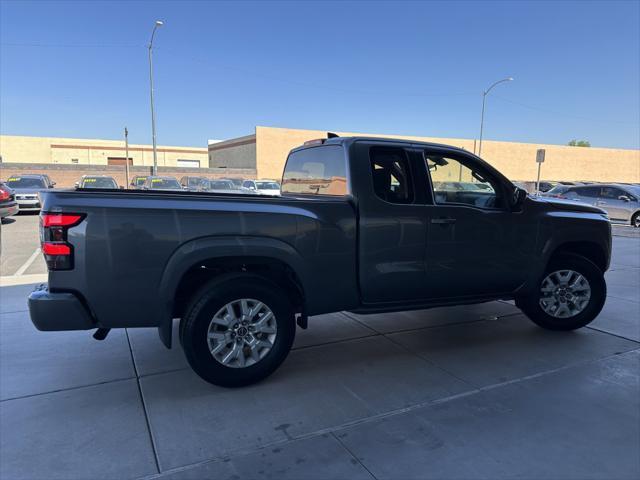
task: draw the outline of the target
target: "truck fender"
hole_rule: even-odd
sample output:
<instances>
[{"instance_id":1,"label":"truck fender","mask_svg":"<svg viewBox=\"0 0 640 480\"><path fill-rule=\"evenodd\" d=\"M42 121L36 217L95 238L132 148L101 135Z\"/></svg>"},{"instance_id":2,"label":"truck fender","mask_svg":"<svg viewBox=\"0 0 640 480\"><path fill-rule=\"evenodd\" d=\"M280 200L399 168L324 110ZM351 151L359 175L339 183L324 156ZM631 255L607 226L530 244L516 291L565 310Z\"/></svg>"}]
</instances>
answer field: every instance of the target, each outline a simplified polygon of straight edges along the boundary
<instances>
[{"instance_id":1,"label":"truck fender","mask_svg":"<svg viewBox=\"0 0 640 480\"><path fill-rule=\"evenodd\" d=\"M222 259L226 257L245 257L249 260L254 257L271 258L279 261L289 266L300 280L303 291L309 291L305 288L308 277L302 256L290 245L283 241L267 237L229 236L211 236L192 240L181 245L176 249L167 262L162 275L159 288L159 298L164 300L161 307L161 321L158 328L161 340L167 348L171 348L172 339L172 314L176 292L180 282L186 272L200 262L218 258Z\"/></svg>"}]
</instances>

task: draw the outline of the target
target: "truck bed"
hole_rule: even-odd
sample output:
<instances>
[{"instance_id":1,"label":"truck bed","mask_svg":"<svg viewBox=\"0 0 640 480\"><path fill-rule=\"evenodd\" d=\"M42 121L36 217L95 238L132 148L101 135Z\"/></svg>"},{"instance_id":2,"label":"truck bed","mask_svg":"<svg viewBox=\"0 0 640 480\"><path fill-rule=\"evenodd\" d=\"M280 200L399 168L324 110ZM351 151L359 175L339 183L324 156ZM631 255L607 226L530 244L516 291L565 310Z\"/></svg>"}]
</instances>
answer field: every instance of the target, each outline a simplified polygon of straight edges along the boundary
<instances>
[{"instance_id":1,"label":"truck bed","mask_svg":"<svg viewBox=\"0 0 640 480\"><path fill-rule=\"evenodd\" d=\"M177 288L183 268L198 268L200 262L193 252L205 249L213 255L217 253L228 255L230 251L258 260L260 255L275 252L294 269L304 289L309 314L318 314L357 304L356 253L356 217L354 208L349 200L342 198L316 198L276 197L178 191L122 191L86 189L82 190L55 190L42 193L43 212L61 212L86 214L85 221L69 230L69 239L74 251L74 269L67 271L52 271L49 275L49 290L54 291L68 291L81 295L100 326L107 328L125 326L147 327L159 325L164 320L169 296L164 289ZM326 296L327 291L340 293Z\"/></svg>"}]
</instances>

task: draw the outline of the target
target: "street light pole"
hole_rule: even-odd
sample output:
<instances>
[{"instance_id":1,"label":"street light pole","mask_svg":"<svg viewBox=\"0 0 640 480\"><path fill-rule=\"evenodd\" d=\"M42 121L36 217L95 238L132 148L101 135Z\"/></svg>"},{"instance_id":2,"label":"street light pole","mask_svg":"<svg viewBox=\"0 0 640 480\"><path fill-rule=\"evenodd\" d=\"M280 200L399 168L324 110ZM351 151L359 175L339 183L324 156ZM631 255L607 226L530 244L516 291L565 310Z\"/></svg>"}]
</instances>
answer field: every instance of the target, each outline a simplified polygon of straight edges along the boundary
<instances>
[{"instance_id":1,"label":"street light pole","mask_svg":"<svg viewBox=\"0 0 640 480\"><path fill-rule=\"evenodd\" d=\"M478 153L478 156L480 156L482 147L483 131L484 116L486 99L487 94L497 85L504 82L513 81L513 77L508 77L494 83L487 89L483 93L482 111L481 116L480 133Z\"/></svg>"},{"instance_id":2,"label":"street light pole","mask_svg":"<svg viewBox=\"0 0 640 480\"><path fill-rule=\"evenodd\" d=\"M153 162L153 175L157 175L157 155L156 134L155 121L154 98L153 75L153 67L152 50L155 33L158 27L162 26L164 22L157 20L154 25L149 45L148 46L149 64L150 86L151 119L152 125Z\"/></svg>"}]
</instances>

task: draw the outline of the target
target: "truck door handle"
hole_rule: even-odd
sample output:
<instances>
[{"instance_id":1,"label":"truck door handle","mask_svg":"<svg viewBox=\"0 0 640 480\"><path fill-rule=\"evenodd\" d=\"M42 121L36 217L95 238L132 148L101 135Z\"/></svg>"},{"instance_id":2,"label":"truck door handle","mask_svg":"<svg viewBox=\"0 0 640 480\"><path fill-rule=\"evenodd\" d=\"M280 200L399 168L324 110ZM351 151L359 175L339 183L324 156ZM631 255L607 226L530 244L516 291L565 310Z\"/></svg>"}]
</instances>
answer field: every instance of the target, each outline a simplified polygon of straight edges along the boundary
<instances>
[{"instance_id":1,"label":"truck door handle","mask_svg":"<svg viewBox=\"0 0 640 480\"><path fill-rule=\"evenodd\" d=\"M430 222L433 224L442 224L440 225L452 224L456 223L456 219L454 218L432 218Z\"/></svg>"}]
</instances>

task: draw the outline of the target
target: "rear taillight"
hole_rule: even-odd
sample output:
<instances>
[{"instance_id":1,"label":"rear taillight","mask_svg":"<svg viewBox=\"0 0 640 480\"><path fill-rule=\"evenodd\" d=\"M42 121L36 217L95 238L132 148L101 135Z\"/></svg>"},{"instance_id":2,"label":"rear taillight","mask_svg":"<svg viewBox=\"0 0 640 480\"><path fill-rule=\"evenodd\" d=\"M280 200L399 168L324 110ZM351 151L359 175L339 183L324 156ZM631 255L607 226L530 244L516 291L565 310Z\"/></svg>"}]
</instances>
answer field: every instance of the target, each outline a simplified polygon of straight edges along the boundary
<instances>
[{"instance_id":1,"label":"rear taillight","mask_svg":"<svg viewBox=\"0 0 640 480\"><path fill-rule=\"evenodd\" d=\"M0 201L4 201L9 199L10 197L10 192L0 187Z\"/></svg>"},{"instance_id":2,"label":"rear taillight","mask_svg":"<svg viewBox=\"0 0 640 480\"><path fill-rule=\"evenodd\" d=\"M49 270L68 270L73 268L73 247L67 240L68 229L81 223L84 217L82 214L50 213L45 212L40 215L41 248L45 258Z\"/></svg>"}]
</instances>

